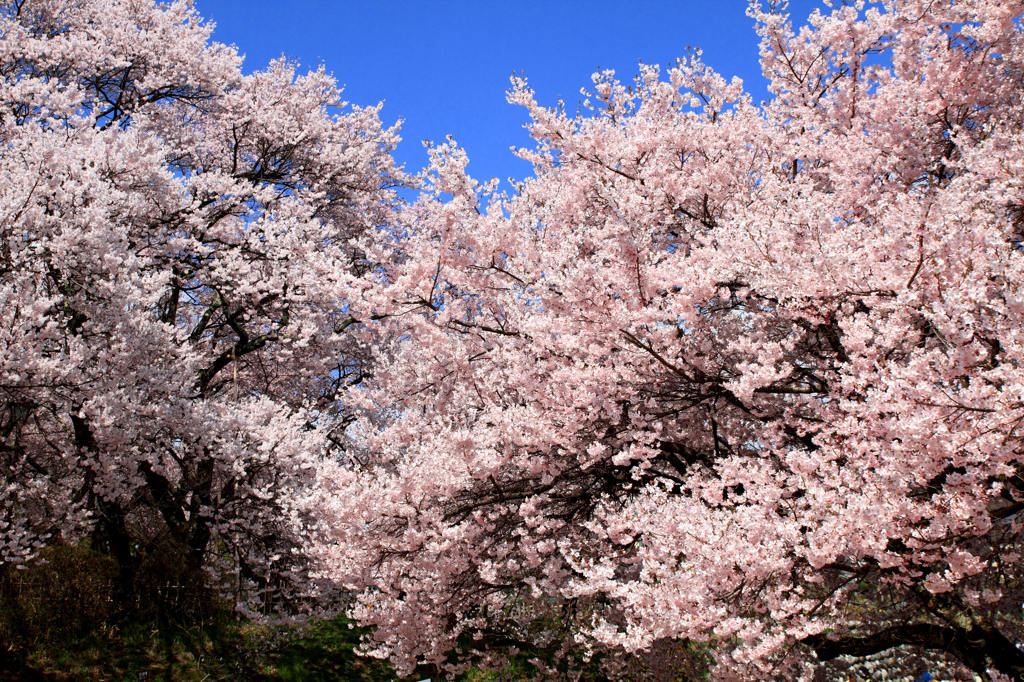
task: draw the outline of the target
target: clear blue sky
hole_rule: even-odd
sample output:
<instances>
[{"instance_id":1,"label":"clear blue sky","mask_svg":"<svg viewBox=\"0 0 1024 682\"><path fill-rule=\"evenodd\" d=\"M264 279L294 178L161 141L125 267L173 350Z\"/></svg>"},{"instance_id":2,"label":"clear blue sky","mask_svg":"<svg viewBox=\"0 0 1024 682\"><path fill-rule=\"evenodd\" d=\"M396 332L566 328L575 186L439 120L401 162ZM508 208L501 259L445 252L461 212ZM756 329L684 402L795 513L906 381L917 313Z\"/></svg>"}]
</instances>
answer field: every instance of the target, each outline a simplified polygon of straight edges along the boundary
<instances>
[{"instance_id":1,"label":"clear blue sky","mask_svg":"<svg viewBox=\"0 0 1024 682\"><path fill-rule=\"evenodd\" d=\"M745 15L746 0L619 0L418 0L194 0L200 15L216 22L215 40L235 44L246 57L244 69L254 71L282 54L312 68L323 62L344 86L346 100L363 105L385 100L382 117L387 124L402 118L402 142L395 156L411 171L418 171L426 162L422 139L441 141L450 133L469 152L469 172L478 179L524 177L530 173L529 165L510 154L509 147L528 145L525 111L504 101L510 75L523 71L542 104L552 105L561 97L572 112L580 100L579 89L590 84L590 75L597 69L613 68L622 80L631 82L639 62L665 66L675 62L687 46L702 47L705 61L727 77L739 75L757 102L765 96L752 20ZM794 23L800 23L821 0L791 0Z\"/></svg>"}]
</instances>

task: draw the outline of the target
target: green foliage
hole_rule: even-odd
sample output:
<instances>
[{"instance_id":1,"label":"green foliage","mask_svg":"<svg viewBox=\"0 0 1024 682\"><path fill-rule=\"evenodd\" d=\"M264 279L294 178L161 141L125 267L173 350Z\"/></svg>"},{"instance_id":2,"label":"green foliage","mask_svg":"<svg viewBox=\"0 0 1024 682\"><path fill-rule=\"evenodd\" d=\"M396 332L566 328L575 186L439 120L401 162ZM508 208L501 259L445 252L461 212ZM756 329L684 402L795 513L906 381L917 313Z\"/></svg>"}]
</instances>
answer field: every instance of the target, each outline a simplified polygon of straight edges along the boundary
<instances>
[{"instance_id":1,"label":"green foliage","mask_svg":"<svg viewBox=\"0 0 1024 682\"><path fill-rule=\"evenodd\" d=\"M45 642L78 638L112 620L116 615L118 606L114 598L114 590L118 572L116 562L109 557L83 547L49 547L43 549L37 559L27 566L16 568L10 565L0 572L0 640L11 646L26 647Z\"/></svg>"},{"instance_id":2,"label":"green foliage","mask_svg":"<svg viewBox=\"0 0 1024 682\"><path fill-rule=\"evenodd\" d=\"M0 679L207 680L398 680L388 663L354 654L362 632L343 618L314 622L305 626L261 624L236 620L226 603L208 597L198 611L182 614L169 599L159 598L169 590L161 588L147 600L119 593L119 569L113 558L83 546L67 547L46 547L36 560L19 568L7 567L0 574Z\"/></svg>"},{"instance_id":3,"label":"green foliage","mask_svg":"<svg viewBox=\"0 0 1024 682\"><path fill-rule=\"evenodd\" d=\"M391 666L380 660L359 656L354 652L363 631L354 627L346 618L340 618L317 622L306 628L297 631L297 635L268 653L264 660L260 678L291 681L306 680L393 680L397 678Z\"/></svg>"},{"instance_id":4,"label":"green foliage","mask_svg":"<svg viewBox=\"0 0 1024 682\"><path fill-rule=\"evenodd\" d=\"M359 656L354 651L360 634L343 617L302 627L246 623L221 624L213 627L178 629L168 641L155 623L131 623L116 627L102 627L82 637L71 640L55 640L39 643L16 658L9 655L6 673L25 678L40 676L57 680L105 679L110 680L137 680L141 676L150 681L249 680L347 680L371 682L400 679L386 662Z\"/></svg>"},{"instance_id":5,"label":"green foliage","mask_svg":"<svg viewBox=\"0 0 1024 682\"><path fill-rule=\"evenodd\" d=\"M206 600L200 612L185 620L167 615L168 600L139 603L138 595L126 600L118 590L118 567L111 557L83 546L55 547L44 548L37 560L19 569L9 567L0 574L0 679L193 681L244 680L325 681L341 680L370 682L400 680L388 662L358 655L355 651L364 632L342 616L296 626L238 621L225 602ZM534 661L561 677L571 669L584 682L605 679L598 660L589 660L578 650L561 651L564 622L556 612L539 614L527 636L539 637L546 632L552 638L548 647L529 647L524 640L499 669L472 668L458 678L459 682L523 682L544 676ZM686 647L686 651L660 652L659 658L677 672L697 661L706 663L706 651ZM626 666L626 679L648 679L642 672L650 661L637 660ZM423 668L408 680L441 677ZM677 674L663 679L698 679Z\"/></svg>"}]
</instances>

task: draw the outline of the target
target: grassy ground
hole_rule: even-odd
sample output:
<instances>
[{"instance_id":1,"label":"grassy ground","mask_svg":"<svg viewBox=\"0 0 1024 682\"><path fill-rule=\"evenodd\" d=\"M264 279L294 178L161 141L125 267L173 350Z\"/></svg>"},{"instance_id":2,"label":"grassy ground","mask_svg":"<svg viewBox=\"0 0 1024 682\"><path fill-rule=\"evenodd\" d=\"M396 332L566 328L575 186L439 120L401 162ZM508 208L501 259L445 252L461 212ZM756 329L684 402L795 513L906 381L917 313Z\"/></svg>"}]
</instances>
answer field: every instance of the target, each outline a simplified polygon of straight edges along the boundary
<instances>
[{"instance_id":1,"label":"grassy ground","mask_svg":"<svg viewBox=\"0 0 1024 682\"><path fill-rule=\"evenodd\" d=\"M116 681L159 680L344 680L362 681L399 679L388 663L354 654L359 634L339 618L305 627L278 627L248 623L225 624L212 629L181 629L168 638L153 625L139 624L103 628L75 640L43 642L28 650L9 650L1 679L104 680Z\"/></svg>"},{"instance_id":2,"label":"grassy ground","mask_svg":"<svg viewBox=\"0 0 1024 682\"><path fill-rule=\"evenodd\" d=\"M0 680L87 680L128 682L250 680L309 680L365 682L401 680L387 662L355 654L363 632L344 618L314 621L300 627L237 621L228 605L208 596L189 603L195 607L176 612L188 614L188 623L171 619L151 600L136 598L129 604L120 603L114 589L118 570L110 558L84 547L53 547L42 550L40 559L18 570L0 571ZM471 670L460 677L458 682L515 682L536 679L537 672L529 659L550 659L551 652L541 649L515 653L512 664L500 671ZM575 656L560 663L580 671L583 682L604 679L597 663ZM690 660L702 662L704 657L686 649L679 670L693 670ZM436 676L428 670L417 670L410 682ZM538 620L547 629L558 629L558 620ZM697 679L692 674L664 678Z\"/></svg>"},{"instance_id":3,"label":"grassy ground","mask_svg":"<svg viewBox=\"0 0 1024 682\"><path fill-rule=\"evenodd\" d=\"M43 549L40 558L19 570L0 571L0 680L172 680L213 682L217 680L399 680L388 663L354 654L361 633L342 618L314 622L304 626L280 626L236 621L229 607L213 599L199 600L201 608L190 610L188 624L164 618L162 627L158 626L160 610L144 600L128 605L117 602L114 589L118 569L108 557L84 547L55 547Z\"/></svg>"}]
</instances>

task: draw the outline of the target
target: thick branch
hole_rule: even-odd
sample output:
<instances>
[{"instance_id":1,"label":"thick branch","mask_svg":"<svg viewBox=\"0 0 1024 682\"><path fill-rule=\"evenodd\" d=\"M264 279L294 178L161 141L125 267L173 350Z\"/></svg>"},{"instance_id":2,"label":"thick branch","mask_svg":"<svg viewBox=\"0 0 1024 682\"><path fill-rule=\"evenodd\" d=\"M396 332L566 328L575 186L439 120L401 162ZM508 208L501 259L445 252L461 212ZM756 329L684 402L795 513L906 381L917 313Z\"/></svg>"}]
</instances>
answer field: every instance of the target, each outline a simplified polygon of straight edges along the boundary
<instances>
[{"instance_id":1,"label":"thick branch","mask_svg":"<svg viewBox=\"0 0 1024 682\"><path fill-rule=\"evenodd\" d=\"M923 623L918 623L891 627L866 637L851 637L835 640L828 639L825 635L818 635L802 640L814 650L820 660L827 661L842 656L851 656L860 657L869 656L902 645L913 645L931 649L948 649L958 634L951 628Z\"/></svg>"},{"instance_id":2,"label":"thick branch","mask_svg":"<svg viewBox=\"0 0 1024 682\"><path fill-rule=\"evenodd\" d=\"M803 643L811 647L816 653L819 659L827 661L844 655L858 657L869 656L896 647L906 645L945 652L955 657L984 679L989 679L988 670L997 670L1015 679L1024 679L1024 654L1004 635L993 627L980 623L974 623L968 628L919 623L891 627L865 637L849 637L833 640L824 635L818 635L804 639Z\"/></svg>"}]
</instances>

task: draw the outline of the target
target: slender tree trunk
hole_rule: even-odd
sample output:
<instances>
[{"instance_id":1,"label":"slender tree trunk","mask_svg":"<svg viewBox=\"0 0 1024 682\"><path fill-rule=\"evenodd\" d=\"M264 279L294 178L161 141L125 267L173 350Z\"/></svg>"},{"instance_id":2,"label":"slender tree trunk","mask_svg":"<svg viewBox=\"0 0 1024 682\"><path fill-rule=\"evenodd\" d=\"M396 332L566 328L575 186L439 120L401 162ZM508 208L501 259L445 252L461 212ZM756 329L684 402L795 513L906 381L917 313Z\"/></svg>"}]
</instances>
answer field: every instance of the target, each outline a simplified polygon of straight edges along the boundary
<instances>
[{"instance_id":1,"label":"slender tree trunk","mask_svg":"<svg viewBox=\"0 0 1024 682\"><path fill-rule=\"evenodd\" d=\"M112 556L118 564L118 578L117 593L123 604L129 603L134 591L135 568L131 537L127 529L124 512L119 505L95 494L91 491L87 491L93 499L98 519L92 533L93 545ZM73 426L75 442L77 447L90 453L96 453L98 449L95 440L87 422L78 413L77 405L73 410L70 418ZM87 486L91 484L91 471L86 481Z\"/></svg>"},{"instance_id":2,"label":"slender tree trunk","mask_svg":"<svg viewBox=\"0 0 1024 682\"><path fill-rule=\"evenodd\" d=\"M96 504L99 519L92 532L92 545L115 559L118 567L118 578L116 593L122 604L127 605L133 597L135 590L135 557L132 551L132 541L126 527L123 511L118 505L100 499Z\"/></svg>"}]
</instances>

